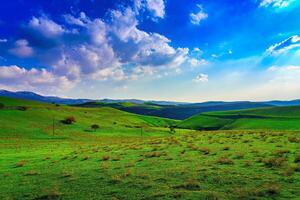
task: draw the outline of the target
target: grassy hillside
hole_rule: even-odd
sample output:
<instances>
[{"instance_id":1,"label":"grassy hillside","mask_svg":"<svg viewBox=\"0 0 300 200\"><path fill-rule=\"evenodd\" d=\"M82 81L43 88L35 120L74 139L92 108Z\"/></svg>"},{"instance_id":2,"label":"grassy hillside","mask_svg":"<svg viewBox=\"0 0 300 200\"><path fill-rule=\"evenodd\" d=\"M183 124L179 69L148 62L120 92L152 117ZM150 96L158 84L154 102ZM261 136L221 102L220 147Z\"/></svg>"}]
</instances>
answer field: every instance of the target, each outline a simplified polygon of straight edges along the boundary
<instances>
[{"instance_id":1,"label":"grassy hillside","mask_svg":"<svg viewBox=\"0 0 300 200\"><path fill-rule=\"evenodd\" d=\"M165 117L166 118L181 120L188 118L196 114L213 111L219 111L232 110L252 108L266 107L271 106L266 104L261 103L245 102L211 102L190 104L170 105L159 105L148 102L141 104L129 102L116 102L112 103L96 102L89 102L77 105L77 106L82 107L110 107L125 111L132 113L151 116Z\"/></svg>"},{"instance_id":2,"label":"grassy hillside","mask_svg":"<svg viewBox=\"0 0 300 200\"><path fill-rule=\"evenodd\" d=\"M177 121L162 118L138 115L125 112L108 107L96 108L84 108L47 104L45 103L0 97L0 103L4 104L5 108L0 110L0 137L4 137L8 135L13 136L17 136L22 135L22 137L47 138L53 136L53 120L54 122L54 135L61 137L68 137L75 133L103 134L105 135L116 134L135 135L141 132L140 127L143 127L143 132L147 135L147 130L154 134L161 132L159 127L166 127L176 122ZM61 121L70 116L73 116L76 120L75 124L69 125L63 124ZM92 132L90 126L93 124L97 124L101 127L96 133Z\"/></svg>"},{"instance_id":3,"label":"grassy hillside","mask_svg":"<svg viewBox=\"0 0 300 200\"><path fill-rule=\"evenodd\" d=\"M234 111L218 112L213 112L203 113L192 117L179 123L178 126L182 128L188 128L204 130L235 129L251 129L274 130L300 130L300 106L291 106L289 107L274 107L268 108L250 109Z\"/></svg>"},{"instance_id":4,"label":"grassy hillside","mask_svg":"<svg viewBox=\"0 0 300 200\"><path fill-rule=\"evenodd\" d=\"M168 128L163 127L178 121L132 114L106 107L100 108L83 108L54 105L36 102L4 98L0 98L0 102L6 105L5 109L0 109L0 199L12 199L35 200L50 199L54 200L93 199L113 200L150 199L181 199L185 200L196 199L222 199L226 200L243 199L297 199L300 195L300 169L299 132L285 131L278 132L268 131L229 131L201 132L182 129L176 129L176 133L171 135ZM75 124L69 125L60 123L67 116L74 116L76 120ZM94 131L90 130L90 124L99 124L101 129ZM277 111L266 113L270 116L277 115ZM53 136L53 118L54 117L55 133ZM227 112L227 115L236 115L232 112ZM226 120L220 113L219 118ZM142 136L140 127L144 127ZM258 114L250 110L253 115ZM203 120L210 121L209 117Z\"/></svg>"}]
</instances>

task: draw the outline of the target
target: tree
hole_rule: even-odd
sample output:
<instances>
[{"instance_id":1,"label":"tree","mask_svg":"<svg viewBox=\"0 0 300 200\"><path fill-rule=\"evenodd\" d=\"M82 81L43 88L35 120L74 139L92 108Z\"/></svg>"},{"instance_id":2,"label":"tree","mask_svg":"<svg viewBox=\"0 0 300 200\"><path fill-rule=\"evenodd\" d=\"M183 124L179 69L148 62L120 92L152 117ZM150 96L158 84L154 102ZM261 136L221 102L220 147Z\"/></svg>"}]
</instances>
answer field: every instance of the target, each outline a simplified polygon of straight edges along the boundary
<instances>
[{"instance_id":1,"label":"tree","mask_svg":"<svg viewBox=\"0 0 300 200\"><path fill-rule=\"evenodd\" d=\"M0 109L3 109L5 106L3 103L0 103Z\"/></svg>"},{"instance_id":2,"label":"tree","mask_svg":"<svg viewBox=\"0 0 300 200\"><path fill-rule=\"evenodd\" d=\"M76 120L74 116L68 116L70 117L66 117L63 121L62 119L62 123L70 125L71 124L75 123L76 121Z\"/></svg>"},{"instance_id":3,"label":"tree","mask_svg":"<svg viewBox=\"0 0 300 200\"><path fill-rule=\"evenodd\" d=\"M93 129L95 131L100 128L100 126L96 124L92 124L94 125L91 125L91 129Z\"/></svg>"},{"instance_id":4,"label":"tree","mask_svg":"<svg viewBox=\"0 0 300 200\"><path fill-rule=\"evenodd\" d=\"M175 134L176 130L175 131L175 126L169 126L170 132L171 134Z\"/></svg>"}]
</instances>

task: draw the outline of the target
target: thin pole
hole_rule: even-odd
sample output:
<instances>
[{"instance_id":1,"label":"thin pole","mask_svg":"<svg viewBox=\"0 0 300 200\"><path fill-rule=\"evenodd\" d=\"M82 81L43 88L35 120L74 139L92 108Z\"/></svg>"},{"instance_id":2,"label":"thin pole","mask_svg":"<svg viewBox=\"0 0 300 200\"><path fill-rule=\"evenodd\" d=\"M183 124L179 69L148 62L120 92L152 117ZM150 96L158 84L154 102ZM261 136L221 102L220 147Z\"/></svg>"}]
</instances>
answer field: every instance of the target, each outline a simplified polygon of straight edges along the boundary
<instances>
[{"instance_id":1,"label":"thin pole","mask_svg":"<svg viewBox=\"0 0 300 200\"><path fill-rule=\"evenodd\" d=\"M53 114L53 125L52 123L53 129L53 137L55 133L55 116Z\"/></svg>"}]
</instances>

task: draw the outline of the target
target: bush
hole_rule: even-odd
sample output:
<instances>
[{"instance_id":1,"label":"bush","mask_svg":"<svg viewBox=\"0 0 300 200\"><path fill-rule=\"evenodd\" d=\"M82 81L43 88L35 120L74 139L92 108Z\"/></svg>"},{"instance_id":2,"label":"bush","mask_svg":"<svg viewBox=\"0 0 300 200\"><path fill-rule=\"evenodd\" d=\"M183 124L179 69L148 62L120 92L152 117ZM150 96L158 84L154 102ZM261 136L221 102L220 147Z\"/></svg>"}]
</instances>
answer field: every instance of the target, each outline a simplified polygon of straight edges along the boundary
<instances>
[{"instance_id":1,"label":"bush","mask_svg":"<svg viewBox=\"0 0 300 200\"><path fill-rule=\"evenodd\" d=\"M0 109L3 109L5 106L3 103L0 103Z\"/></svg>"},{"instance_id":2,"label":"bush","mask_svg":"<svg viewBox=\"0 0 300 200\"><path fill-rule=\"evenodd\" d=\"M23 106L19 106L18 105L17 110L24 111L28 110L28 107Z\"/></svg>"},{"instance_id":3,"label":"bush","mask_svg":"<svg viewBox=\"0 0 300 200\"><path fill-rule=\"evenodd\" d=\"M93 129L95 131L100 128L100 126L96 124L92 124L94 125L91 125L91 129Z\"/></svg>"},{"instance_id":4,"label":"bush","mask_svg":"<svg viewBox=\"0 0 300 200\"><path fill-rule=\"evenodd\" d=\"M62 123L70 125L68 124L74 124L72 123L76 122L76 120L74 116L68 116L70 117L66 117L63 121L62 119Z\"/></svg>"},{"instance_id":5,"label":"bush","mask_svg":"<svg viewBox=\"0 0 300 200\"><path fill-rule=\"evenodd\" d=\"M300 154L298 155L296 155L294 162L296 163L300 163Z\"/></svg>"},{"instance_id":6,"label":"bush","mask_svg":"<svg viewBox=\"0 0 300 200\"><path fill-rule=\"evenodd\" d=\"M170 134L175 134L176 133L175 126L170 126L169 128L170 130Z\"/></svg>"}]
</instances>

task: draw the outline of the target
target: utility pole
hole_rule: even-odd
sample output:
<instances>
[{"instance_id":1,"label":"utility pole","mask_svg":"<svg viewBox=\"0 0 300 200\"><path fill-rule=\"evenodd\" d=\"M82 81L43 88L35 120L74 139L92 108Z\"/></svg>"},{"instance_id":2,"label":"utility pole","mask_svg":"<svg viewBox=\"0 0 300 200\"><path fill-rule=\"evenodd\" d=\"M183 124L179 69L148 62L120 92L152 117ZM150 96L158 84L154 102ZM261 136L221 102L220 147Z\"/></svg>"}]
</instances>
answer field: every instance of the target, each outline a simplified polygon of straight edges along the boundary
<instances>
[{"instance_id":1,"label":"utility pole","mask_svg":"<svg viewBox=\"0 0 300 200\"><path fill-rule=\"evenodd\" d=\"M55 116L53 114L53 122L52 126L53 130L53 137L55 133Z\"/></svg>"}]
</instances>

